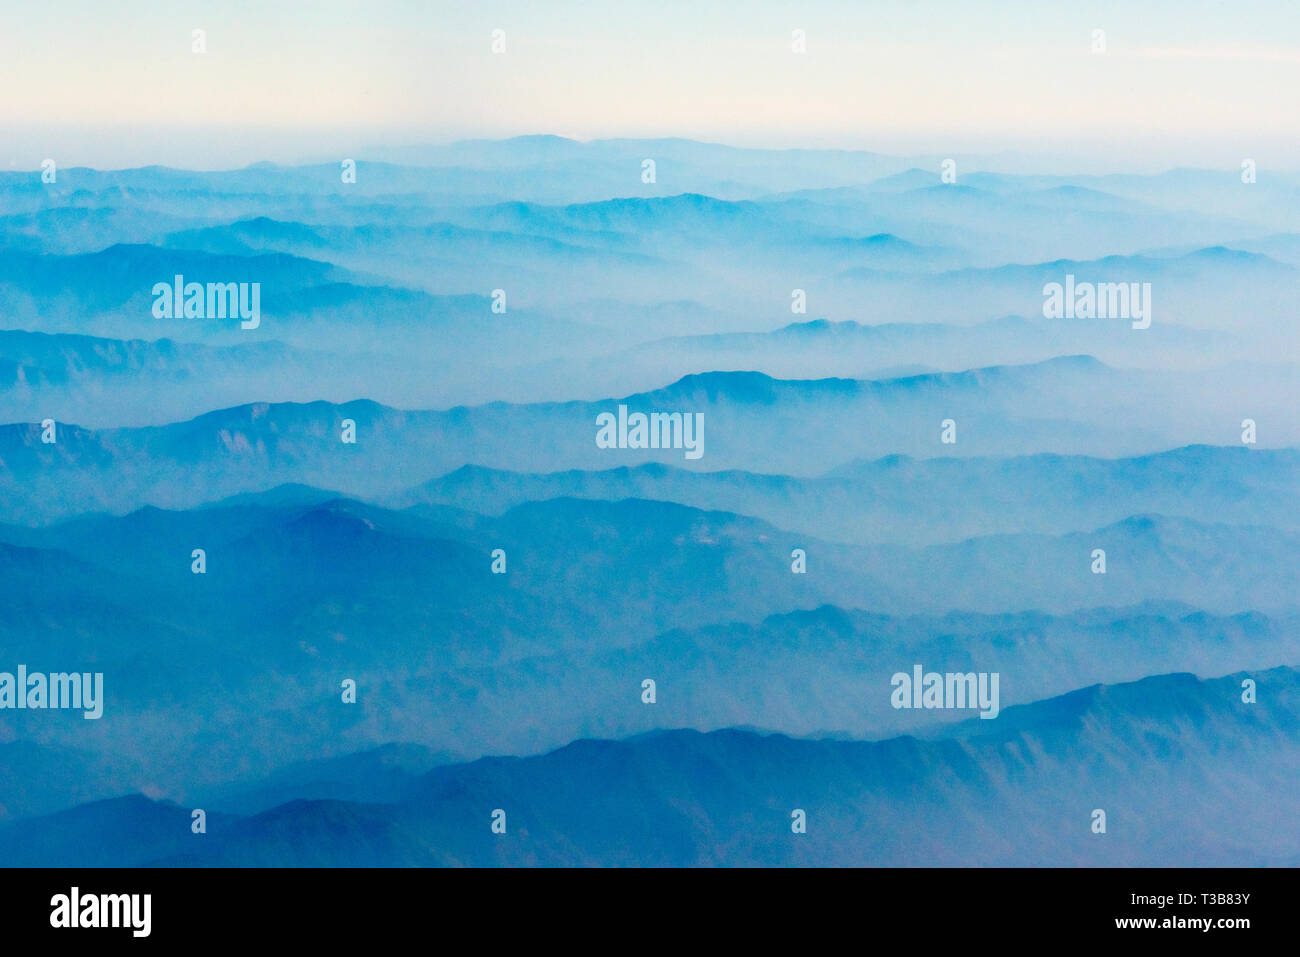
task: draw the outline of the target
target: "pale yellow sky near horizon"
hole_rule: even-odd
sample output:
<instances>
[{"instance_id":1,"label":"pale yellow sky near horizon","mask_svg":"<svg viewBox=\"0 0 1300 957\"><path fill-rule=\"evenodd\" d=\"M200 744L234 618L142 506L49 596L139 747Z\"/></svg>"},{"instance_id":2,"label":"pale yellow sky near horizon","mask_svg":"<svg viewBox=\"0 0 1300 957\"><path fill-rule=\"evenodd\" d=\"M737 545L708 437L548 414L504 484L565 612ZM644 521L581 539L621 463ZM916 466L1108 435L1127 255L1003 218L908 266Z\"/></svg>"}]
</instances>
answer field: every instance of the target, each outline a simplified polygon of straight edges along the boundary
<instances>
[{"instance_id":1,"label":"pale yellow sky near horizon","mask_svg":"<svg viewBox=\"0 0 1300 957\"><path fill-rule=\"evenodd\" d=\"M1266 164L1299 166L1300 3L1109 3L1047 5L1022 2L753 3L555 4L372 2L126 2L109 5L76 0L58 5L3 3L7 27L0 38L0 163L31 169L57 149L72 165L241 164L261 159L296 161L366 146L546 132L586 139L619 136L680 136L741 145L863 148L893 153L1026 151L1111 158L1116 169L1148 165L1233 165L1246 154ZM794 29L806 31L806 53L791 49ZM207 52L193 53L193 29L203 29ZM1092 52L1094 29L1105 30L1105 53ZM504 52L493 53L493 30L504 30Z\"/></svg>"}]
</instances>

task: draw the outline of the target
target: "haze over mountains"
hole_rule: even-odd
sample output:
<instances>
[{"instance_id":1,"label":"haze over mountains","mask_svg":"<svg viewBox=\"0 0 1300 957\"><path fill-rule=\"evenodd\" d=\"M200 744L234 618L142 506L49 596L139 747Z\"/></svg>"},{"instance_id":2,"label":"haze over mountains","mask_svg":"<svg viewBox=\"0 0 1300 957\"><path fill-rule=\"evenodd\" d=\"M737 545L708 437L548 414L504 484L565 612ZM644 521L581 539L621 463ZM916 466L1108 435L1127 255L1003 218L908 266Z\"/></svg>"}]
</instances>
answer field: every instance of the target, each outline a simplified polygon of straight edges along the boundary
<instances>
[{"instance_id":1,"label":"haze over mountains","mask_svg":"<svg viewBox=\"0 0 1300 957\"><path fill-rule=\"evenodd\" d=\"M1300 810L1292 783L1297 772L1297 676L1292 668L1259 675L1276 699L1253 709L1231 704L1237 676L1202 682L1187 674L1160 675L1132 684L1093 687L1010 711L996 728L977 719L929 739L897 738L879 742L795 739L740 730L657 732L620 741L583 740L531 759L495 758L405 775L388 773L373 783L372 801L330 798L294 801L240 817L213 812L204 841L185 840L186 808L136 797L96 803L0 829L0 849L14 864L102 862L202 866L495 866L908 865L969 866L1078 864L1133 866L1155 857L1177 865L1285 866L1300 851L1294 836L1274 824ZM1061 823L1090 814L1094 802L1125 810L1112 816L1107 841ZM500 840L481 824L484 806L513 807L514 840ZM805 811L808 833L790 833L790 807Z\"/></svg>"},{"instance_id":2,"label":"haze over mountains","mask_svg":"<svg viewBox=\"0 0 1300 957\"><path fill-rule=\"evenodd\" d=\"M104 717L44 708L0 709L0 863L130 865L1287 864L1300 850L1275 824L1300 810L1300 597L1299 176L1274 171L1246 184L1234 168L1099 177L964 170L945 183L938 157L743 149L678 140L519 138L364 156L351 183L336 164L204 172L157 168L0 174L0 670L102 672ZM996 718L966 708L897 707L891 680L923 670L1000 676ZM1150 293L1132 315L1047 319L1045 287L1117 283ZM259 316L209 315L210 283L258 285ZM156 305L179 278L202 286L189 319ZM635 440L635 414L670 416L653 444ZM207 810L207 833L191 831L192 809ZM807 811L807 833L791 831L792 810Z\"/></svg>"},{"instance_id":3,"label":"haze over mountains","mask_svg":"<svg viewBox=\"0 0 1300 957\"><path fill-rule=\"evenodd\" d=\"M1191 446L1155 454L1116 459L1041 454L1004 458L912 458L900 455L849 462L817 477L804 478L739 471L692 471L676 465L659 464L535 474L465 466L392 497L393 505L433 504L452 505L496 515L527 501L560 496L597 499L647 498L668 500L704 509L733 508L789 530L829 540L923 544L966 539L988 531L1054 533L1109 524L1143 512L1184 517L1213 516L1216 522L1266 525L1295 530L1300 524L1294 505L1300 458L1294 449L1263 450L1210 446ZM1239 468L1252 455L1248 473Z\"/></svg>"}]
</instances>

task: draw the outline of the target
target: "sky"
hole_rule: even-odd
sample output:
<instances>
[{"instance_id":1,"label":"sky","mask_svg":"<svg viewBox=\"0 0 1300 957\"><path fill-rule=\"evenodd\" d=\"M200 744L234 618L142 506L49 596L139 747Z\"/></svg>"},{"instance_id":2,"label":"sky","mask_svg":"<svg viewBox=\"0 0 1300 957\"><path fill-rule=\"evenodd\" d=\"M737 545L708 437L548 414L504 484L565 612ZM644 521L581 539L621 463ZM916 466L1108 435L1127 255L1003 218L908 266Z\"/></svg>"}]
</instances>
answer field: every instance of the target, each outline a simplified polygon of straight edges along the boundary
<instances>
[{"instance_id":1,"label":"sky","mask_svg":"<svg viewBox=\"0 0 1300 957\"><path fill-rule=\"evenodd\" d=\"M115 167L155 163L208 168L365 155L365 148L546 132L578 138L677 136L748 146L860 148L898 154L1024 153L1079 170L1182 166L1237 166L1243 157L1292 170L1300 165L1300 4L1292 0L1245 2L1121 2L935 0L820 2L657 2L338 0L233 2L69 0L59 3L0 1L0 165L33 170L48 156L68 165ZM192 52L194 29L205 30L206 53ZM791 50L795 29L806 34L806 54ZM1105 32L1105 53L1092 52L1094 30ZM505 52L493 53L493 30L504 31Z\"/></svg>"}]
</instances>

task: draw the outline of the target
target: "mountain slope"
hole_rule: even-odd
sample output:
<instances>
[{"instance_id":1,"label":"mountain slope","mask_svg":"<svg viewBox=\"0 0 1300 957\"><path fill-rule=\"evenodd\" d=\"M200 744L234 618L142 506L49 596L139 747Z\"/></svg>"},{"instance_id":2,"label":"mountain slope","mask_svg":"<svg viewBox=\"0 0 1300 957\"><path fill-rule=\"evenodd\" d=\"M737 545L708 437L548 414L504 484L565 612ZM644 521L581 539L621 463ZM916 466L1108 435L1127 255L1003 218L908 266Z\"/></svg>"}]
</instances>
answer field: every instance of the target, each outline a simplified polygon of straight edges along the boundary
<instances>
[{"instance_id":1,"label":"mountain slope","mask_svg":"<svg viewBox=\"0 0 1300 957\"><path fill-rule=\"evenodd\" d=\"M134 813L94 850L125 864L155 862L186 865L621 865L1148 866L1267 865L1295 857L1296 836L1275 826L1300 812L1300 795L1292 785L1300 764L1300 672L1284 668L1252 675L1261 690L1257 705L1240 702L1241 675L1206 681L1174 673L1124 685L1096 686L1008 711L994 721L974 720L934 739L896 738L878 742L800 739L735 730L659 732L622 741L584 740L533 758L492 758L434 769L398 804L296 801L239 821L217 820L200 840L178 839L162 805L122 804ZM29 853L67 830L61 819L43 819L0 831L0 848L12 856L16 842ZM807 833L791 833L792 811L806 812ZM506 812L506 834L489 829L495 808ZM1106 811L1106 833L1091 830L1096 809ZM64 817L75 821L88 813L80 808Z\"/></svg>"}]
</instances>

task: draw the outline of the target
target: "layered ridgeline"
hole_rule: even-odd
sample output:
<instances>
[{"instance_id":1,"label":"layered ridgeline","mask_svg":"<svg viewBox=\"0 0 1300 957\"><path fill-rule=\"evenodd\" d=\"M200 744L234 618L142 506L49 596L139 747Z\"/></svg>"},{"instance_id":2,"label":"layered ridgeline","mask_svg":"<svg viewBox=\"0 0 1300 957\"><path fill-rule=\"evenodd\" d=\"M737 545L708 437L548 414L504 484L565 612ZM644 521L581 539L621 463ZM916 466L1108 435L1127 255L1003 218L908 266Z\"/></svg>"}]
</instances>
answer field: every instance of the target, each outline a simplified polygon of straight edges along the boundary
<instances>
[{"instance_id":1,"label":"layered ridgeline","mask_svg":"<svg viewBox=\"0 0 1300 957\"><path fill-rule=\"evenodd\" d=\"M744 731L664 731L623 740L583 740L533 758L488 758L416 773L411 753L377 752L297 771L328 797L293 801L256 813L231 814L211 805L202 836L191 832L191 808L136 796L96 803L0 828L0 854L14 864L246 866L617 865L846 865L933 866L1020 865L1293 866L1300 857L1296 836L1277 824L1300 814L1300 797L1292 785L1300 767L1300 672L1284 668L1205 681L1181 673L1125 684L1093 687L1007 710L997 722L972 720L923 739L904 737L874 742L795 738ZM1255 705L1241 701L1246 679L1260 691ZM353 775L374 772L367 795Z\"/></svg>"},{"instance_id":2,"label":"layered ridgeline","mask_svg":"<svg viewBox=\"0 0 1300 957\"><path fill-rule=\"evenodd\" d=\"M1289 319L1300 260L1300 187L1279 173L1246 189L1235 174L1178 170L1148 177L1044 177L973 173L947 185L934 173L868 154L774 154L671 141L593 146L561 140L545 148L528 140L463 148L498 154L488 166L414 167L362 163L350 184L329 167L258 167L231 172L62 170L53 184L24 173L0 173L0 304L5 328L64 337L56 342L0 341L0 420L53 417L89 425L163 423L239 402L367 398L407 409L627 395L650 390L690 372L758 371L780 378L881 378L895 371L959 370L1084 353L1121 367L1192 368L1235 362L1297 363L1296 337ZM186 282L257 285L258 321L158 305L155 288L180 276ZM1048 318L1044 289L1118 284L1138 292L1107 318ZM676 157L652 183L642 183L637 148ZM196 343L225 350L275 343L278 354L185 350ZM700 156L732 164L721 182ZM137 372L131 384L111 376L124 360ZM439 164L460 153L432 151L423 159Z\"/></svg>"},{"instance_id":3,"label":"layered ridgeline","mask_svg":"<svg viewBox=\"0 0 1300 957\"><path fill-rule=\"evenodd\" d=\"M776 228L800 223L824 236L878 235L926 228L938 247L963 247L962 238L976 236L969 253L992 265L1058 256L1095 257L1141 249L1253 240L1294 228L1299 183L1294 175L1275 169L1243 190L1239 170L1174 170L1152 175L1022 175L962 171L957 183L941 183L939 162L906 170L906 161L849 151L768 151L735 149L685 141L624 141L621 155L591 162L591 145L561 140L554 156L538 161L534 137L463 145L464 152L497 152L489 165L430 152L409 163L357 162L355 182L344 182L338 165L290 166L260 164L237 171L207 172L152 167L130 170L60 169L53 184L30 172L0 171L4 245L46 252L81 251L114 243L158 241L189 229L231 224L261 215L281 221L394 228L435 221L563 239L621 241L625 246L652 245L662 232L679 231L692 212L672 214L685 203L728 212L751 232L766 225L768 245L782 240ZM657 154L672 161L658 166L653 183L642 177L644 159ZM1049 228L1064 216L1074 217L1069 230ZM1276 242L1262 253L1295 251ZM312 243L305 230L291 238ZM728 239L744 239L738 229Z\"/></svg>"},{"instance_id":4,"label":"layered ridgeline","mask_svg":"<svg viewBox=\"0 0 1300 957\"><path fill-rule=\"evenodd\" d=\"M1233 612L1295 608L1296 556L1300 532L1283 528L1146 514L1080 532L1053 535L1029 532L997 533L926 545L829 543L738 514L636 498L611 501L559 498L519 505L496 517L440 507L390 510L310 490L293 488L188 512L145 509L120 517L96 516L40 528L0 526L0 538L14 582L25 568L37 580L46 568L63 568L67 578L49 588L83 582L93 592L142 589L173 592L188 602L284 577L288 593L382 576L392 590L440 570L430 588L487 590L502 597L535 587L559 599L569 592L606 634L741 618L828 602L895 612L964 609L994 612L1035 608L1054 611L1155 600L1187 601L1209 610ZM194 549L204 551L202 574L194 574ZM31 600L13 587L15 607ZM409 602L431 601L431 595L410 595Z\"/></svg>"},{"instance_id":5,"label":"layered ridgeline","mask_svg":"<svg viewBox=\"0 0 1300 957\"><path fill-rule=\"evenodd\" d=\"M914 458L899 455L850 462L821 475L805 478L737 470L697 471L662 463L538 474L466 466L387 498L396 507L424 504L454 506L496 516L527 502L563 497L612 501L635 498L669 501L707 510L733 509L798 534L847 543L933 544L997 533L1059 534L1111 525L1141 514L1300 530L1294 495L1300 486L1300 452L1293 448L1252 450L1241 446L1190 446L1147 455L1121 458L1044 454L998 458Z\"/></svg>"},{"instance_id":6,"label":"layered ridgeline","mask_svg":"<svg viewBox=\"0 0 1300 957\"><path fill-rule=\"evenodd\" d=\"M1300 850L1275 824L1294 815L1300 639L1300 466L1294 294L1300 269L1300 181L1277 172L1247 186L1235 170L1091 177L962 172L957 183L940 182L938 161L846 152L737 150L679 140L582 142L534 137L380 155L341 178L338 165L199 172L159 169L0 175L0 703L0 862L103 864L1296 864ZM13 676L74 671L102 680L96 712L13 707ZM938 708L899 692L896 678L933 672L974 678L979 700ZM206 808L207 833L192 833L192 809Z\"/></svg>"},{"instance_id":7,"label":"layered ridgeline","mask_svg":"<svg viewBox=\"0 0 1300 957\"><path fill-rule=\"evenodd\" d=\"M1300 426L1289 408L1291 379L1284 367L1258 368L1243 379L1211 370L1195 373L1119 370L1087 357L1064 357L1040 363L880 380L775 380L756 372L694 374L653 392L589 402L481 405L434 411L403 411L363 399L339 405L324 402L241 405L165 426L92 429L51 419L0 426L0 500L14 520L35 522L93 510L123 511L140 505L183 506L286 483L309 484L367 498L395 495L418 483L468 465L524 472L601 469L655 462L703 471L736 470L812 477L859 459L901 454L916 456L1017 456L1036 452L1130 456L1197 442L1275 447L1300 443Z\"/></svg>"},{"instance_id":8,"label":"layered ridgeline","mask_svg":"<svg viewBox=\"0 0 1300 957\"><path fill-rule=\"evenodd\" d=\"M100 252L54 257L0 250L0 287L8 329L0 339L0 409L91 424L153 424L211 409L230 399L292 400L368 398L407 407L605 397L650 391L686 373L753 370L781 379L890 378L912 373L1040 362L1059 356L1087 353L1119 368L1188 369L1210 376L1208 389L1245 400L1257 379L1295 378L1295 333L1284 320L1297 278L1294 267L1278 265L1278 306L1245 313L1240 304L1247 289L1269 285L1248 270L1238 280L1209 280L1232 296L1195 289L1197 309L1217 300L1212 325L1187 324L1189 308L1162 301L1151 305L1152 324L1135 330L1130 319L1044 319L1042 286L1082 278L1082 264L1055 263L1020 270L1005 282L1025 295L1000 301L965 273L924 277L917 292L951 301L954 308L912 299L898 319L842 309L849 321L790 321L790 291L771 302L731 312L690 302L637 306L615 301L561 309L518 302L499 286L448 294L368 283L328 264L282 254L222 255L120 244ZM1164 259L1098 266L1101 275L1146 276L1166 269ZM1202 397L1208 386L1189 387L1164 401ZM204 291L192 300L195 318L182 316L190 284ZM1190 289L1180 273L1154 289ZM875 301L875 294L854 293L854 302ZM963 292L949 296L947 275ZM1234 254L1223 253L1230 269L1238 269ZM1189 276L1203 272L1181 260Z\"/></svg>"},{"instance_id":9,"label":"layered ridgeline","mask_svg":"<svg viewBox=\"0 0 1300 957\"><path fill-rule=\"evenodd\" d=\"M0 406L14 422L52 417L90 427L163 424L238 404L251 394L270 402L324 399L340 404L362 394L383 404L412 408L440 408L502 400L521 404L650 392L685 373L716 371L758 372L777 379L891 379L936 372L956 372L1004 363L1032 364L1067 355L1091 355L1115 367L1200 370L1233 360L1228 369L1214 369L1215 390L1236 390L1261 372L1274 378L1285 349L1263 362L1251 361L1257 342L1234 334L1160 325L1138 339L1120 325L1053 324L1010 316L972 325L806 321L765 332L673 336L633 345L608 334L566 335L552 322L534 323L534 315L484 326L480 313L488 303L475 296L437 305L437 321L397 340L370 335L353 347L326 349L321 327L296 346L277 339L237 337L224 344L162 339L124 339L65 332L0 331ZM342 334L353 342L355 323Z\"/></svg>"},{"instance_id":10,"label":"layered ridgeline","mask_svg":"<svg viewBox=\"0 0 1300 957\"><path fill-rule=\"evenodd\" d=\"M435 505L396 511L292 487L186 512L145 509L122 517L94 516L42 528L0 527L6 615L0 641L5 660L52 672L76 662L103 676L107 700L102 718L34 711L6 713L13 736L6 760L40 766L29 746L49 748L43 759L73 775L131 741L100 796L149 785L173 796L256 767L267 774L292 759L405 741L459 754L530 753L586 735L619 736L655 728L754 726L795 734L832 731L861 736L927 726L952 712L894 707L889 679L919 664L942 671L999 673L1002 705L1025 702L1095 681L1124 681L1178 668L1207 675L1287 664L1300 656L1296 579L1300 533L1253 524L1211 524L1186 518L1139 516L1081 534L1006 533L926 546L833 544L791 534L754 518L657 501L558 499L521 504L495 517ZM28 795L18 773L4 805L13 816L50 808L49 774ZM341 704L347 680L356 682L356 704ZM657 684L653 707L642 700L646 678Z\"/></svg>"}]
</instances>

